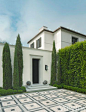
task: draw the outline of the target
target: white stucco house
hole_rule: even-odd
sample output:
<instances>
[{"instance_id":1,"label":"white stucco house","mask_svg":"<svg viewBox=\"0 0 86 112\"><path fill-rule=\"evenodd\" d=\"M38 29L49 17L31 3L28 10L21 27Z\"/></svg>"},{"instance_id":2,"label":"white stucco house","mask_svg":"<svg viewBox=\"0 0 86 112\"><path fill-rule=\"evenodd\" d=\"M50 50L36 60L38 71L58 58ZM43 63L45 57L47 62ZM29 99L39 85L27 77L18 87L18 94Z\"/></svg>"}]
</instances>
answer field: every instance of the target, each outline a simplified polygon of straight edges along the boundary
<instances>
[{"instance_id":1,"label":"white stucco house","mask_svg":"<svg viewBox=\"0 0 86 112\"><path fill-rule=\"evenodd\" d=\"M29 47L30 48L36 48L46 50L52 51L53 40L55 40L56 48L57 51L62 48L63 48L67 46L69 46L74 43L78 41L82 41L86 40L86 35L80 33L66 28L61 26L61 27L58 28L54 31L47 30L49 29L45 26L43 26L39 31L39 33L32 38L32 39L28 41Z\"/></svg>"},{"instance_id":2,"label":"white stucco house","mask_svg":"<svg viewBox=\"0 0 86 112\"><path fill-rule=\"evenodd\" d=\"M46 26L43 26L39 31L37 35L32 38L32 39L27 42L29 45L29 47L22 47L23 53L23 62L24 66L23 71L23 86L25 86L27 81L31 81L31 85L39 84L43 85L43 81L46 80L48 81L48 84L50 84L51 72L52 50L53 44L53 40L55 40L56 48L57 53L58 51L58 50L67 46L71 46L69 45L73 44L78 41L82 41L86 40L86 35L80 33L63 27L60 27L54 31L50 31ZM1 65L0 70L0 87L3 87L3 76L2 59L2 53L4 45L5 44L0 43L0 67ZM12 68L12 72L13 70L14 54L15 46L13 45L9 45L10 47L11 56Z\"/></svg>"}]
</instances>

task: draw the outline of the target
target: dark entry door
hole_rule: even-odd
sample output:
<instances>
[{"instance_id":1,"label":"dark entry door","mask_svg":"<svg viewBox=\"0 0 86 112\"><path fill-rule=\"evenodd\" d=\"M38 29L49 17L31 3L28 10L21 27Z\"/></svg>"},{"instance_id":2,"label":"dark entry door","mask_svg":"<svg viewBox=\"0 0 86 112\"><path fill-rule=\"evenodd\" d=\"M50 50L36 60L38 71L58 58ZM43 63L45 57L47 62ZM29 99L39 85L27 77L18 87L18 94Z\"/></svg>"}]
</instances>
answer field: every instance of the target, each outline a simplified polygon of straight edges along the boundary
<instances>
[{"instance_id":1,"label":"dark entry door","mask_svg":"<svg viewBox=\"0 0 86 112\"><path fill-rule=\"evenodd\" d=\"M33 59L32 62L32 67L33 69L32 68L33 78L33 83L39 83L39 59Z\"/></svg>"}]
</instances>

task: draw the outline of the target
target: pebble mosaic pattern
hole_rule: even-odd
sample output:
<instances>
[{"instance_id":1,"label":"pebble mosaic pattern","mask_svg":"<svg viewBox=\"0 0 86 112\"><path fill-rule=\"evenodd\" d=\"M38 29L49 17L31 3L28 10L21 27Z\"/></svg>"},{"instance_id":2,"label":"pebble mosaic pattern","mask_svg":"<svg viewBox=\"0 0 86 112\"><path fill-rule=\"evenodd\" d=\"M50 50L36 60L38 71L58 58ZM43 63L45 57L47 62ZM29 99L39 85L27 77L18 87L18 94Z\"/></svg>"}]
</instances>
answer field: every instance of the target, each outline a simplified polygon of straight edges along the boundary
<instances>
[{"instance_id":1,"label":"pebble mosaic pattern","mask_svg":"<svg viewBox=\"0 0 86 112\"><path fill-rule=\"evenodd\" d=\"M38 92L27 93L12 95L0 97L0 112L86 112L86 95L79 93L71 91L64 89L56 89L58 90L53 90Z\"/></svg>"}]
</instances>

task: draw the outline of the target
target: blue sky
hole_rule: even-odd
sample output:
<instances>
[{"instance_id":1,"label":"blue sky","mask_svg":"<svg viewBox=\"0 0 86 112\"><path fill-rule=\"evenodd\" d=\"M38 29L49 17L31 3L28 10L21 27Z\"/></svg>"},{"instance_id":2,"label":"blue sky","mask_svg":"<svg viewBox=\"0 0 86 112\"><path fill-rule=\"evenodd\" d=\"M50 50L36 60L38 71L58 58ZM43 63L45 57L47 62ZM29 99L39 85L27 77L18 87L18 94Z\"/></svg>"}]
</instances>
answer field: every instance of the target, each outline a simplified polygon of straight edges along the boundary
<instances>
[{"instance_id":1,"label":"blue sky","mask_svg":"<svg viewBox=\"0 0 86 112\"><path fill-rule=\"evenodd\" d=\"M69 28L76 31L80 32L84 34L86 34L86 0L0 0L0 41L6 41L10 43L11 44L15 44L18 33L20 34L22 45L27 47L28 46L27 41L28 41L34 36L38 33L39 29L43 26L47 26L49 30L51 30L53 31L59 27L62 26Z\"/></svg>"}]
</instances>

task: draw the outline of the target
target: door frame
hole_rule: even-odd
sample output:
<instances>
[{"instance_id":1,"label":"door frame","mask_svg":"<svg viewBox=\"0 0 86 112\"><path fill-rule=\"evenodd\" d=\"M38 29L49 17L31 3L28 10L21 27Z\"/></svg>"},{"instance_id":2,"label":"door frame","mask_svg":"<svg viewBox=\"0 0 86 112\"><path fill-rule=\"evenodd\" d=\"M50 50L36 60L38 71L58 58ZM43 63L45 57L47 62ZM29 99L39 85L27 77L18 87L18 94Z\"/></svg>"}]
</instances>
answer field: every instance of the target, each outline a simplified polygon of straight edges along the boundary
<instances>
[{"instance_id":1,"label":"door frame","mask_svg":"<svg viewBox=\"0 0 86 112\"><path fill-rule=\"evenodd\" d=\"M36 84L43 84L43 56L39 55L36 55L30 54L30 75L29 73L30 77L31 85L33 85L33 81L32 76L33 75L32 72L32 59L39 59L39 83Z\"/></svg>"}]
</instances>

